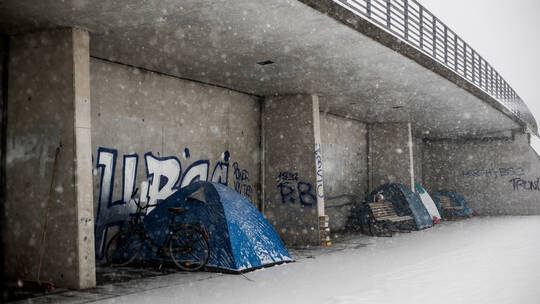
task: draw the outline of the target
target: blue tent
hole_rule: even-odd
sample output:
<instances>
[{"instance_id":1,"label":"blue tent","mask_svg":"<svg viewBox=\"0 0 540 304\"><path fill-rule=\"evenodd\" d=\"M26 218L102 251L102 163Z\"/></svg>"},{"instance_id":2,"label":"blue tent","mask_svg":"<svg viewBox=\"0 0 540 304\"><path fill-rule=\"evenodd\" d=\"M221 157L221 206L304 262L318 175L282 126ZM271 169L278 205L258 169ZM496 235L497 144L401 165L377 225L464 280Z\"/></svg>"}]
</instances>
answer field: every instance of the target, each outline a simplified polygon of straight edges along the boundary
<instances>
[{"instance_id":1,"label":"blue tent","mask_svg":"<svg viewBox=\"0 0 540 304\"><path fill-rule=\"evenodd\" d=\"M464 199L456 192L451 190L441 190L431 195L434 201L442 216L472 216L473 212L468 206ZM454 206L463 206L463 210L442 210L441 205L439 198L442 196L448 197Z\"/></svg>"},{"instance_id":2,"label":"blue tent","mask_svg":"<svg viewBox=\"0 0 540 304\"><path fill-rule=\"evenodd\" d=\"M384 196L384 200L392 203L396 211L399 216L413 216L417 229L424 229L433 226L433 220L426 209L419 197L404 185L397 183L392 183L388 184L384 184L378 187L374 190L366 197L366 201L371 202L375 201L375 196L380 193Z\"/></svg>"},{"instance_id":3,"label":"blue tent","mask_svg":"<svg viewBox=\"0 0 540 304\"><path fill-rule=\"evenodd\" d=\"M186 209L179 217L179 222L192 223L200 222L204 225L210 238L210 254L207 267L232 272L247 272L258 268L293 261L282 241L271 226L259 211L246 199L234 190L221 184L208 182L195 182L181 189L162 202L145 217L145 224L153 239L161 243L172 216L167 207L182 207ZM156 259L152 252L146 248L142 253L142 258Z\"/></svg>"}]
</instances>

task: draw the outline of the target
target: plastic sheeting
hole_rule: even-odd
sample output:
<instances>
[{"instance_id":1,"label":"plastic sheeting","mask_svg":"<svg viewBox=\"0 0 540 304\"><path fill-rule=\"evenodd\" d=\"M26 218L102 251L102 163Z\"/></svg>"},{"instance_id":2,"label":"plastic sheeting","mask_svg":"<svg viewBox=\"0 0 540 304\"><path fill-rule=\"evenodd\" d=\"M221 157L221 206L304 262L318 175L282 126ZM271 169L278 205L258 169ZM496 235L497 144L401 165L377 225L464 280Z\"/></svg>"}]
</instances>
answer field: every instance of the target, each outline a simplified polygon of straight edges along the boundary
<instances>
[{"instance_id":1,"label":"plastic sheeting","mask_svg":"<svg viewBox=\"0 0 540 304\"><path fill-rule=\"evenodd\" d=\"M437 207L432 198L422 186L416 183L414 184L417 193L426 209L433 219L434 218L440 219L442 218L439 212Z\"/></svg>"}]
</instances>

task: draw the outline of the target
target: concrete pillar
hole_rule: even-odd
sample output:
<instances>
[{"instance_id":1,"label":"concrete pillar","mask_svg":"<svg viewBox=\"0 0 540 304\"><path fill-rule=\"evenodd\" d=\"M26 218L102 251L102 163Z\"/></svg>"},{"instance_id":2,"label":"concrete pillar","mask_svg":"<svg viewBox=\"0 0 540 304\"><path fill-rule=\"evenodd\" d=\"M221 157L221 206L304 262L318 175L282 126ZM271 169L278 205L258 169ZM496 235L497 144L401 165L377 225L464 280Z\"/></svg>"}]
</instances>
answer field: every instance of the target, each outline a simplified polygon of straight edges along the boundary
<instances>
[{"instance_id":1,"label":"concrete pillar","mask_svg":"<svg viewBox=\"0 0 540 304\"><path fill-rule=\"evenodd\" d=\"M323 165L320 144L319 103L317 95L294 95L292 96L269 97L265 101L263 117L264 133L264 209L265 215L285 242L290 245L319 245L319 216L324 215Z\"/></svg>"},{"instance_id":2,"label":"concrete pillar","mask_svg":"<svg viewBox=\"0 0 540 304\"><path fill-rule=\"evenodd\" d=\"M369 125L368 135L369 155L368 161L369 165L369 192L378 186L385 183L401 183L414 190L414 178L413 143L411 123L375 123Z\"/></svg>"},{"instance_id":3,"label":"concrete pillar","mask_svg":"<svg viewBox=\"0 0 540 304\"><path fill-rule=\"evenodd\" d=\"M61 147L56 169L56 178L52 194L40 280L53 282L56 286L72 288L85 288L95 286L94 224L93 220L91 137L89 60L89 36L87 32L79 29L62 29L10 37L6 178L6 202L5 209L6 227L4 231L6 275L11 279L24 279L35 280L37 275L42 234L45 222L49 189L51 182L56 148Z\"/></svg>"}]
</instances>

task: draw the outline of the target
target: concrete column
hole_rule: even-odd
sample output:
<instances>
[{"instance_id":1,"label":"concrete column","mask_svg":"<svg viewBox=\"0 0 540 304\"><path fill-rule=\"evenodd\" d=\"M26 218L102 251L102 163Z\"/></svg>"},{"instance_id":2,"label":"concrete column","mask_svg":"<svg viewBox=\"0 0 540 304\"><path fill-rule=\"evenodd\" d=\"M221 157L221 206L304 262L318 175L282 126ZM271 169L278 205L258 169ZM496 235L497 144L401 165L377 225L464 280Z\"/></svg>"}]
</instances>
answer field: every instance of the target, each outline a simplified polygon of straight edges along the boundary
<instances>
[{"instance_id":1,"label":"concrete column","mask_svg":"<svg viewBox=\"0 0 540 304\"><path fill-rule=\"evenodd\" d=\"M264 123L264 171L265 215L285 242L290 245L319 245L319 216L324 215L324 198L322 156L320 145L320 133L318 97L314 95L295 95L293 96L270 97L265 100L263 119Z\"/></svg>"},{"instance_id":2,"label":"concrete column","mask_svg":"<svg viewBox=\"0 0 540 304\"><path fill-rule=\"evenodd\" d=\"M368 135L369 155L369 192L378 186L385 183L401 183L414 190L414 169L412 136L411 123L375 123L369 125Z\"/></svg>"},{"instance_id":3,"label":"concrete column","mask_svg":"<svg viewBox=\"0 0 540 304\"><path fill-rule=\"evenodd\" d=\"M4 231L5 249L5 267L8 278L35 280L37 275L42 234L46 217L49 188L51 184L56 147L61 147L56 169L56 176L51 201L40 280L53 282L57 287L84 288L95 286L94 224L93 220L90 97L89 58L89 36L87 32L79 29L62 29L11 37L9 69L6 178L7 195L5 209L6 227Z\"/></svg>"}]
</instances>

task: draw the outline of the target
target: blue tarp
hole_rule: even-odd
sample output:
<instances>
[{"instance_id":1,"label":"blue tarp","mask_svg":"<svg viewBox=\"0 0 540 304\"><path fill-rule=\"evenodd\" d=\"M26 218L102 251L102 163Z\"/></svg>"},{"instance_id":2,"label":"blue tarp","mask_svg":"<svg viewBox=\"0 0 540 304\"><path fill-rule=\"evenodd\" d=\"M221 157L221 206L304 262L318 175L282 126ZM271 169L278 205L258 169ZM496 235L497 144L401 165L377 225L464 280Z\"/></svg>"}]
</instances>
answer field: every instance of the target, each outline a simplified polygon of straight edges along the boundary
<instances>
[{"instance_id":1,"label":"blue tarp","mask_svg":"<svg viewBox=\"0 0 540 304\"><path fill-rule=\"evenodd\" d=\"M451 190L441 190L431 195L439 211L443 216L447 215L454 216L469 216L473 214L473 212L468 206L464 199L456 192ZM457 210L445 211L441 208L441 204L439 198L441 196L449 197L454 207L455 206L461 206L465 207L461 210Z\"/></svg>"},{"instance_id":2,"label":"blue tarp","mask_svg":"<svg viewBox=\"0 0 540 304\"><path fill-rule=\"evenodd\" d=\"M418 196L404 185L396 183L391 183L389 184L384 184L378 187L374 190L366 197L366 201L371 202L375 201L375 197L379 192L384 196L384 200L392 203L396 211L399 216L412 216L418 229L424 229L433 226L433 220L426 209L421 200Z\"/></svg>"},{"instance_id":3,"label":"blue tarp","mask_svg":"<svg viewBox=\"0 0 540 304\"><path fill-rule=\"evenodd\" d=\"M291 257L280 238L262 214L244 197L232 189L221 184L208 182L195 182L186 187L181 189L162 202L145 217L144 222L153 239L158 242L162 242L172 217L167 208L172 207L183 207L187 210L177 217L179 222L192 223L200 222L205 226L210 238L210 255L207 267L234 272L243 272L252 270L260 267L292 261ZM142 257L150 259L155 259L151 251L146 249Z\"/></svg>"}]
</instances>

